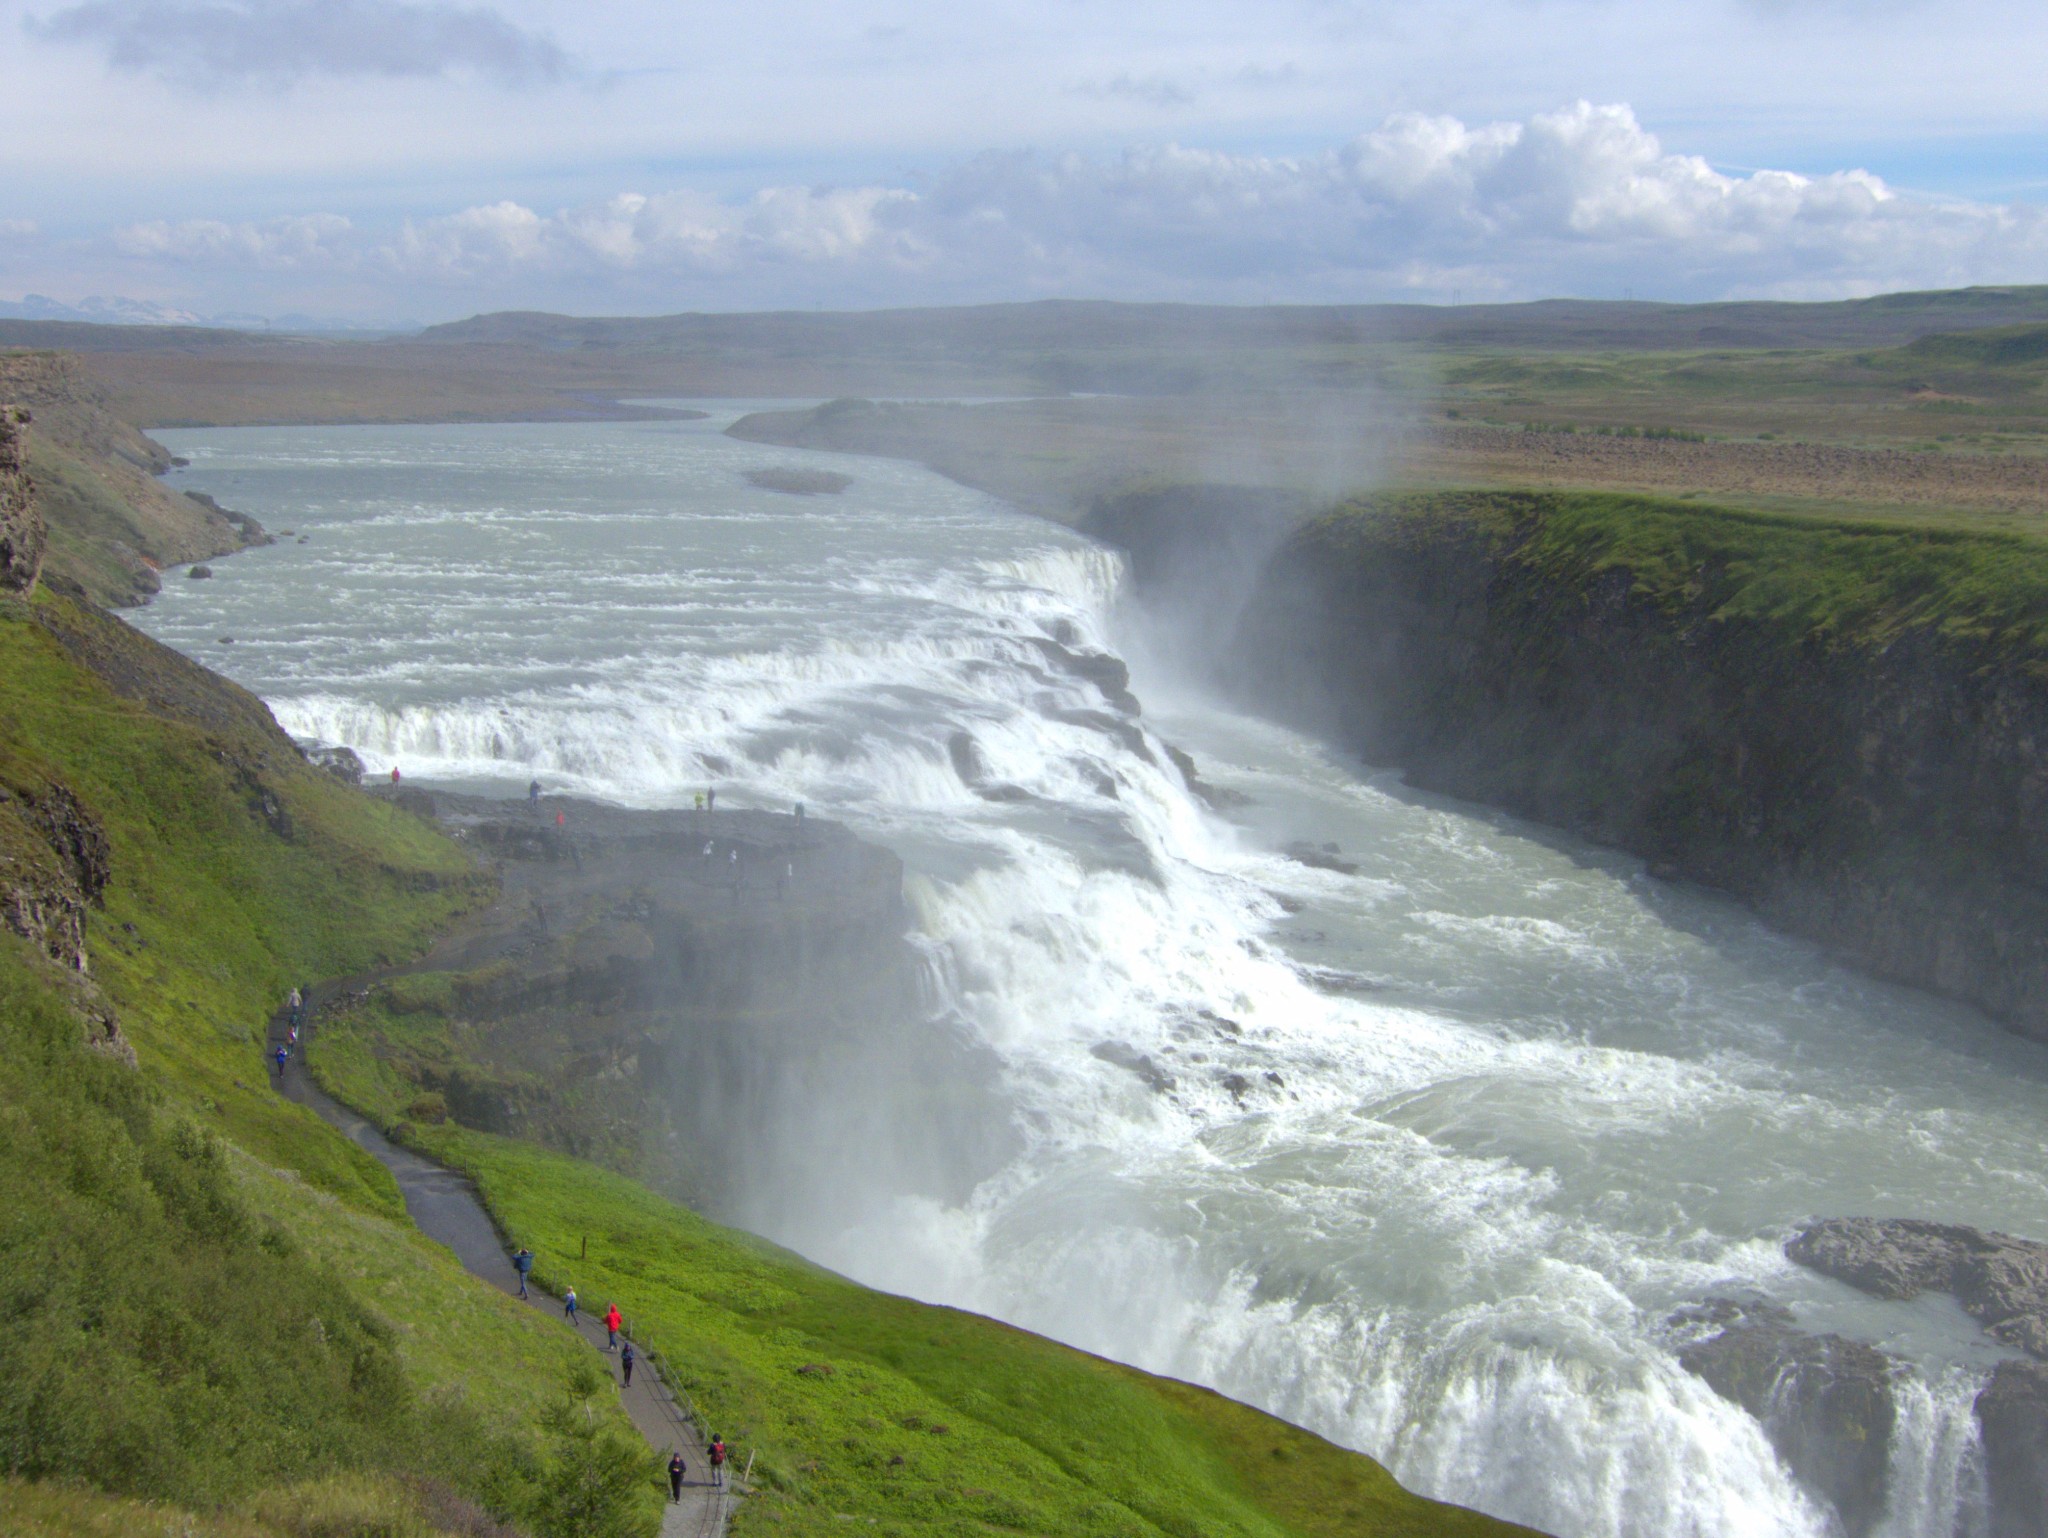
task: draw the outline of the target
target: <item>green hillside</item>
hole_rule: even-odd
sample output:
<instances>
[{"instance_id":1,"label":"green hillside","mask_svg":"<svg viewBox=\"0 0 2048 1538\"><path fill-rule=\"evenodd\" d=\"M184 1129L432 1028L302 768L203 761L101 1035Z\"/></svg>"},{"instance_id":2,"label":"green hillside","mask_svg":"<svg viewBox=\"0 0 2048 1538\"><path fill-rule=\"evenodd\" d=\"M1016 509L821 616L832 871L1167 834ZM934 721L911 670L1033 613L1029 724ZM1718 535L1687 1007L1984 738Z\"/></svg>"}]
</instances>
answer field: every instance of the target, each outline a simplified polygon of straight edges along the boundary
<instances>
[{"instance_id":1,"label":"green hillside","mask_svg":"<svg viewBox=\"0 0 2048 1538\"><path fill-rule=\"evenodd\" d=\"M470 1279L409 1225L383 1168L266 1086L259 1027L291 979L406 955L483 887L460 853L418 824L307 768L255 700L98 613L46 593L0 602L0 884L8 930L22 930L26 897L60 904L49 853L91 852L105 883L85 908L87 972L40 934L0 933L0 1295L0 1472L15 1481L0 1498L37 1532L117 1531L143 1508L95 1499L90 1492L188 1509L224 1532L464 1531L493 1513L523 1521L542 1512L583 1451L555 1429L568 1403L586 1401L610 1438L626 1425L571 1340ZM649 1531L652 1492L620 1517Z\"/></svg>"}]
</instances>

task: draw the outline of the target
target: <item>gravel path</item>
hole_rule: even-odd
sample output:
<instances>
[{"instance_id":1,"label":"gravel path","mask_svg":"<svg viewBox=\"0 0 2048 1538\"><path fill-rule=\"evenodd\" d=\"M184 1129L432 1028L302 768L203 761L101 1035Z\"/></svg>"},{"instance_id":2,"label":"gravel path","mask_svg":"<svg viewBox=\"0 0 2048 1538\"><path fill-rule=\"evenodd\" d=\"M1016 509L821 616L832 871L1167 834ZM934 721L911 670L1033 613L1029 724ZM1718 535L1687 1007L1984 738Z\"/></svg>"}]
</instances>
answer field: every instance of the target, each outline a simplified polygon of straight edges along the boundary
<instances>
[{"instance_id":1,"label":"gravel path","mask_svg":"<svg viewBox=\"0 0 2048 1538\"><path fill-rule=\"evenodd\" d=\"M305 1070L303 1047L288 1059L280 1081L273 1058L265 1058L271 1081L288 1098L310 1107L390 1169L400 1188L409 1214L421 1232L452 1250L466 1270L509 1294L517 1294L517 1278L506 1246L466 1177L389 1141L376 1127L320 1090ZM688 1466L681 1501L667 1506L661 1538L722 1538L732 1494L727 1488L713 1487L704 1453L707 1438L643 1357L630 1388L620 1385L621 1401L650 1446L664 1461L679 1447ZM620 1377L616 1357L605 1350L605 1331L599 1319L607 1301L593 1297L584 1299L577 1330L602 1358L615 1381ZM533 1288L530 1305L561 1319L561 1301ZM270 1022L267 1052L288 1036L288 1022L282 1012ZM306 1010L309 1020L330 988L316 988Z\"/></svg>"}]
</instances>

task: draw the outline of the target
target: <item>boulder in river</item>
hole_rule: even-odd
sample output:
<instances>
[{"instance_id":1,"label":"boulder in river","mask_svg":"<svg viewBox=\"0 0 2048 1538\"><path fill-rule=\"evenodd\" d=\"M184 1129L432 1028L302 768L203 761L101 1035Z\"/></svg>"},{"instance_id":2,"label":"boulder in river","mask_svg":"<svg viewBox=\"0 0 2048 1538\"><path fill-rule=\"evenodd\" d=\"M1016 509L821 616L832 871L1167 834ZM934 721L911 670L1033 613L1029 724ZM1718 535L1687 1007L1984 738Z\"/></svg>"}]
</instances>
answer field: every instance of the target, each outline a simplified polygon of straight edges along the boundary
<instances>
[{"instance_id":1,"label":"boulder in river","mask_svg":"<svg viewBox=\"0 0 2048 1538\"><path fill-rule=\"evenodd\" d=\"M1720 1394L1755 1415L1788 1468L1811 1493L1834 1507L1847 1538L1862 1538L1874 1530L1884 1511L1890 1442L1896 1418L1892 1359L1874 1347L1831 1334L1813 1335L1798 1328L1790 1311L1770 1302L1715 1299L1674 1315L1673 1324L1699 1335L1679 1352L1681 1363Z\"/></svg>"},{"instance_id":2,"label":"boulder in river","mask_svg":"<svg viewBox=\"0 0 2048 1538\"><path fill-rule=\"evenodd\" d=\"M1840 1218L1808 1224L1785 1248L1789 1258L1876 1297L1905 1301L1928 1291L1948 1292L1995 1339L2044 1360L2001 1362L1974 1404L1984 1449L1993 1538L2039 1538L2048 1532L2048 1245L1970 1227L1910 1219Z\"/></svg>"},{"instance_id":3,"label":"boulder in river","mask_svg":"<svg viewBox=\"0 0 2048 1538\"><path fill-rule=\"evenodd\" d=\"M2048 1245L1970 1227L1909 1219L1837 1218L1808 1224L1785 1248L1790 1259L1879 1298L1906 1300L1928 1291L1949 1292L1996 1340L2048 1360Z\"/></svg>"}]
</instances>

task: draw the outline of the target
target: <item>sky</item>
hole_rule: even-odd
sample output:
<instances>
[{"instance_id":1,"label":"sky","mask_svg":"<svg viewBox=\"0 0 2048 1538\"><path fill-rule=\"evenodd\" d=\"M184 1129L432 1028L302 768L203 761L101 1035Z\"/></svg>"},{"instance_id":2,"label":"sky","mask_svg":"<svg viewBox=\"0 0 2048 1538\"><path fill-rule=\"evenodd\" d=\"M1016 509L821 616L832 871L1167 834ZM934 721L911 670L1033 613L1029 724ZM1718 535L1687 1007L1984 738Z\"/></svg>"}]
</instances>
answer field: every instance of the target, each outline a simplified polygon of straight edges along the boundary
<instances>
[{"instance_id":1,"label":"sky","mask_svg":"<svg viewBox=\"0 0 2048 1538\"><path fill-rule=\"evenodd\" d=\"M524 307L587 314L906 305L1075 297L1244 303L1851 296L1902 288L2048 281L2048 10L2042 0L1166 0L801 0L446 3L442 0L0 0L0 300L118 298L206 315L298 315L381 325Z\"/></svg>"}]
</instances>

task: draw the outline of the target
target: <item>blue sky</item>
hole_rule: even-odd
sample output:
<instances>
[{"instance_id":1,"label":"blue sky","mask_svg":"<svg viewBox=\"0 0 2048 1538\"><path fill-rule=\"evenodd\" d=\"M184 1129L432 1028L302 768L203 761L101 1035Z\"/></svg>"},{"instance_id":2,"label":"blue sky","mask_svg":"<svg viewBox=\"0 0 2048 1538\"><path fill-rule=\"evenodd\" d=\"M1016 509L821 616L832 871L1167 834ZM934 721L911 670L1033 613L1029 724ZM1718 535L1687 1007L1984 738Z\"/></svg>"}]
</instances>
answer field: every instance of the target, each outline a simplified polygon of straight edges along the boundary
<instances>
[{"instance_id":1,"label":"blue sky","mask_svg":"<svg viewBox=\"0 0 2048 1538\"><path fill-rule=\"evenodd\" d=\"M1467 0L1425 7L1368 0L868 2L451 4L436 0L0 0L0 297L116 295L193 310L432 320L514 305L592 313L945 302L1066 295L1235 301L1502 298L1633 292L1639 297L1826 296L1971 282L2048 282L2048 7L2000 0Z\"/></svg>"}]
</instances>

